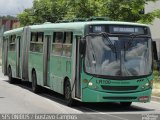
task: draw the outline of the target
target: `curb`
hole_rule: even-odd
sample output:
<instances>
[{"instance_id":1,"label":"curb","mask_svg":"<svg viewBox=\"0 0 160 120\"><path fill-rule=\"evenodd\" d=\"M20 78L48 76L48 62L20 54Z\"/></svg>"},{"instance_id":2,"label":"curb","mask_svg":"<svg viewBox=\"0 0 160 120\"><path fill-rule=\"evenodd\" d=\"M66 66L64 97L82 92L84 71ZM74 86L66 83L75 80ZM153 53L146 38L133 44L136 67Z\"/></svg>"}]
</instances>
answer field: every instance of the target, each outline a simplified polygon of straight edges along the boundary
<instances>
[{"instance_id":1,"label":"curb","mask_svg":"<svg viewBox=\"0 0 160 120\"><path fill-rule=\"evenodd\" d=\"M151 97L151 101L159 102L160 104L160 97L152 96Z\"/></svg>"}]
</instances>

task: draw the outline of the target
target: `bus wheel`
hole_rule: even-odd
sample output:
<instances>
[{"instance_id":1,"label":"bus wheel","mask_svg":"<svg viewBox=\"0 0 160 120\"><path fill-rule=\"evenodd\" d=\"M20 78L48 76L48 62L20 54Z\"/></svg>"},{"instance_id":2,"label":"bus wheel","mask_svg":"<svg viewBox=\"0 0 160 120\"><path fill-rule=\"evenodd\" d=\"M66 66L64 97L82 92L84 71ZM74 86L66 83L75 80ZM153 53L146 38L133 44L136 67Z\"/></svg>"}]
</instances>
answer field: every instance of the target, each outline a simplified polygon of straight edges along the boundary
<instances>
[{"instance_id":1,"label":"bus wheel","mask_svg":"<svg viewBox=\"0 0 160 120\"><path fill-rule=\"evenodd\" d=\"M121 105L126 108L131 106L132 102L120 102Z\"/></svg>"},{"instance_id":2,"label":"bus wheel","mask_svg":"<svg viewBox=\"0 0 160 120\"><path fill-rule=\"evenodd\" d=\"M68 80L65 82L64 91L64 95L66 103L68 106L74 106L75 105L75 101L72 99L71 90L71 86L69 81Z\"/></svg>"},{"instance_id":3,"label":"bus wheel","mask_svg":"<svg viewBox=\"0 0 160 120\"><path fill-rule=\"evenodd\" d=\"M14 78L12 76L12 71L10 66L8 69L8 75L9 81L11 84L15 83Z\"/></svg>"},{"instance_id":4,"label":"bus wheel","mask_svg":"<svg viewBox=\"0 0 160 120\"><path fill-rule=\"evenodd\" d=\"M40 91L40 89L38 85L37 84L37 78L36 73L37 72L33 71L32 76L32 91L35 93L39 93Z\"/></svg>"}]
</instances>

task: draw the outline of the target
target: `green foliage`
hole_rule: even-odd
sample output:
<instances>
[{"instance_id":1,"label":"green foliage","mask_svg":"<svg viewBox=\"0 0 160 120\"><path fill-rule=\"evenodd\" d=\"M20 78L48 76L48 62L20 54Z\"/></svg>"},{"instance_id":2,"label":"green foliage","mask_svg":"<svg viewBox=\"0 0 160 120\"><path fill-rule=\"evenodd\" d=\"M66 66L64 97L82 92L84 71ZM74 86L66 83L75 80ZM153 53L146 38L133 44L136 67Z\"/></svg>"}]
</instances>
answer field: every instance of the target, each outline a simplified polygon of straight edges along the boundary
<instances>
[{"instance_id":1,"label":"green foliage","mask_svg":"<svg viewBox=\"0 0 160 120\"><path fill-rule=\"evenodd\" d=\"M109 17L111 20L120 21L138 22L145 23L151 23L156 17L160 19L160 10L156 10L152 12L145 14L143 14L143 12L144 8L148 1L154 2L158 0L34 0L32 9L26 9L23 13L18 15L18 17L22 25L41 23L48 21L49 22L54 22L58 20L66 19L79 18L87 18L93 16L105 17Z\"/></svg>"},{"instance_id":2,"label":"green foliage","mask_svg":"<svg viewBox=\"0 0 160 120\"><path fill-rule=\"evenodd\" d=\"M66 15L65 14L66 19L67 17L70 18L89 18L91 16L101 16L101 10L102 4L103 6L102 0L69 0L70 6L68 9L68 11Z\"/></svg>"},{"instance_id":3,"label":"green foliage","mask_svg":"<svg viewBox=\"0 0 160 120\"><path fill-rule=\"evenodd\" d=\"M18 19L19 19L22 26L29 25L33 23L33 19L34 17L32 15L32 9L25 9L23 13L18 15Z\"/></svg>"},{"instance_id":4,"label":"green foliage","mask_svg":"<svg viewBox=\"0 0 160 120\"><path fill-rule=\"evenodd\" d=\"M33 5L34 6L30 9L28 9L24 10L24 12L18 15L18 19L19 19L22 25L23 26L31 24L35 24L47 22L47 21L50 22L54 22L58 20L63 18L63 17L67 12L67 3L66 5L67 1L65 0L34 0Z\"/></svg>"},{"instance_id":5,"label":"green foliage","mask_svg":"<svg viewBox=\"0 0 160 120\"><path fill-rule=\"evenodd\" d=\"M154 70L158 70L158 65L156 60L153 60L153 68Z\"/></svg>"},{"instance_id":6,"label":"green foliage","mask_svg":"<svg viewBox=\"0 0 160 120\"><path fill-rule=\"evenodd\" d=\"M140 11L144 9L144 0L107 0L106 3L106 5L105 10L107 11L106 14L107 15L114 20L127 21L135 21L139 20L141 15L140 12Z\"/></svg>"},{"instance_id":7,"label":"green foliage","mask_svg":"<svg viewBox=\"0 0 160 120\"><path fill-rule=\"evenodd\" d=\"M155 70L153 71L154 81L154 82L158 82L159 80L159 71Z\"/></svg>"},{"instance_id":8,"label":"green foliage","mask_svg":"<svg viewBox=\"0 0 160 120\"><path fill-rule=\"evenodd\" d=\"M104 0L104 4L103 11L102 15L107 16L113 20L120 21L136 22L147 23L151 23L154 19L156 17L160 18L160 10L156 10L152 12L145 14L143 14L145 6L147 3L147 1L152 1L154 2L158 0Z\"/></svg>"},{"instance_id":9,"label":"green foliage","mask_svg":"<svg viewBox=\"0 0 160 120\"><path fill-rule=\"evenodd\" d=\"M137 21L139 22L142 23L147 23L145 24L149 23L153 23L151 22L156 18L160 18L160 9L156 10L153 10L155 11L142 15L141 14L141 19Z\"/></svg>"}]
</instances>

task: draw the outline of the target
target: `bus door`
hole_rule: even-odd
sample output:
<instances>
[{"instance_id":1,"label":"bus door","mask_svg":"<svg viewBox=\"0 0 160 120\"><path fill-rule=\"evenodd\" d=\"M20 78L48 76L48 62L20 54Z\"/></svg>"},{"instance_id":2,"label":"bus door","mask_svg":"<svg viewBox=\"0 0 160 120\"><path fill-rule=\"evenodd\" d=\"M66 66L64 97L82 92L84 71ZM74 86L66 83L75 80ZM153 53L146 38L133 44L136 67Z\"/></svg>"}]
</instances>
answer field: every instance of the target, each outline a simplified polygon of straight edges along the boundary
<instances>
[{"instance_id":1,"label":"bus door","mask_svg":"<svg viewBox=\"0 0 160 120\"><path fill-rule=\"evenodd\" d=\"M8 61L7 57L8 59L8 38L4 38L6 39L3 39L3 46L2 53L2 57L3 61L2 59L3 64L2 62L3 67L1 68L3 68L3 72L6 76L7 75Z\"/></svg>"},{"instance_id":2,"label":"bus door","mask_svg":"<svg viewBox=\"0 0 160 120\"><path fill-rule=\"evenodd\" d=\"M19 78L21 78L21 72L20 74L21 70L21 66L20 64L21 58L21 42L20 44L21 40L21 36L17 36L16 41L16 76Z\"/></svg>"},{"instance_id":3,"label":"bus door","mask_svg":"<svg viewBox=\"0 0 160 120\"><path fill-rule=\"evenodd\" d=\"M75 96L80 99L81 97L81 84L80 80L81 76L81 68L80 68L82 65L82 61L80 56L80 52L79 48L80 50L79 44L80 46L80 41L82 37L80 36L76 36L76 66L75 64L76 68L76 72L75 87Z\"/></svg>"},{"instance_id":4,"label":"bus door","mask_svg":"<svg viewBox=\"0 0 160 120\"><path fill-rule=\"evenodd\" d=\"M50 58L50 47L51 43L50 45L51 41L51 35L45 35L44 38L45 36L44 43L44 53L43 68L43 74L44 86L48 86L49 88L50 84L50 79L49 75L50 71L48 70L50 70L49 66Z\"/></svg>"}]
</instances>

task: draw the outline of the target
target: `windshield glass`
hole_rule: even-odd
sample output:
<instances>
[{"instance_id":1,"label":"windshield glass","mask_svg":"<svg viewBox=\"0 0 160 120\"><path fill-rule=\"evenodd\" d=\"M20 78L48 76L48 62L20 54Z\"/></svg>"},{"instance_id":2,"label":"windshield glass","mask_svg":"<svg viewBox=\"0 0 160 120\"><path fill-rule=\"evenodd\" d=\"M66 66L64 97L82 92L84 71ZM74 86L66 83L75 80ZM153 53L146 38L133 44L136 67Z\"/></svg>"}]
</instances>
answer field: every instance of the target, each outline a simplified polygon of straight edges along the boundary
<instances>
[{"instance_id":1,"label":"windshield glass","mask_svg":"<svg viewBox=\"0 0 160 120\"><path fill-rule=\"evenodd\" d=\"M110 36L108 37L100 35L94 36L96 35L92 36L87 36L86 39L86 44L85 65L85 69L87 73L98 75L115 76L138 76L147 75L151 73L152 71L152 65L151 44L151 39L147 37L137 37L133 38L129 36L125 37L124 36L120 36L116 37L117 36L112 37Z\"/></svg>"}]
</instances>

